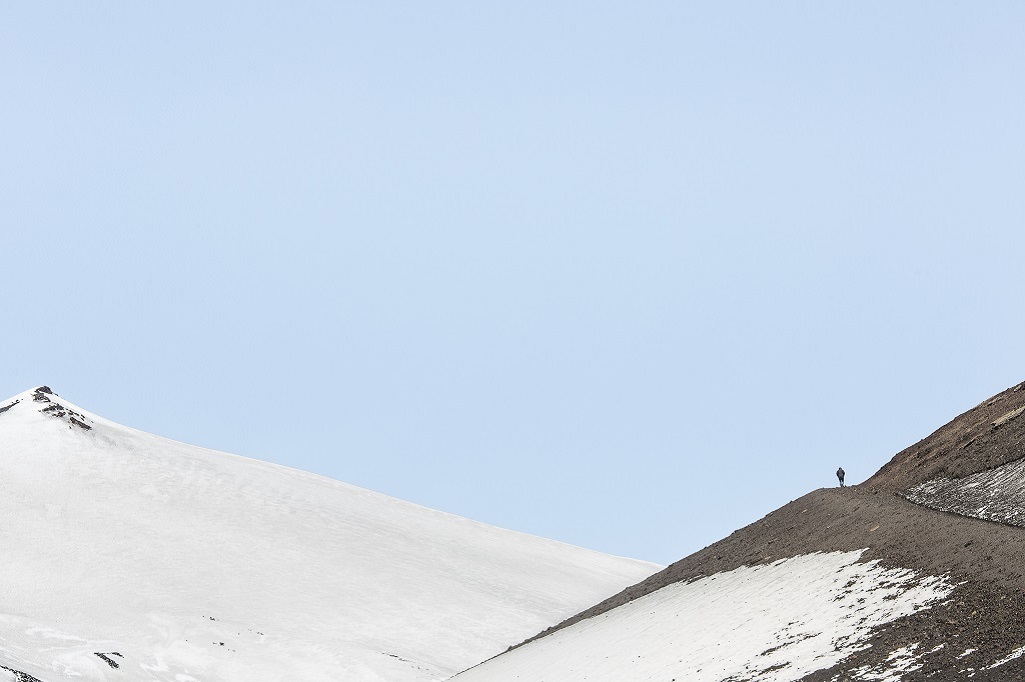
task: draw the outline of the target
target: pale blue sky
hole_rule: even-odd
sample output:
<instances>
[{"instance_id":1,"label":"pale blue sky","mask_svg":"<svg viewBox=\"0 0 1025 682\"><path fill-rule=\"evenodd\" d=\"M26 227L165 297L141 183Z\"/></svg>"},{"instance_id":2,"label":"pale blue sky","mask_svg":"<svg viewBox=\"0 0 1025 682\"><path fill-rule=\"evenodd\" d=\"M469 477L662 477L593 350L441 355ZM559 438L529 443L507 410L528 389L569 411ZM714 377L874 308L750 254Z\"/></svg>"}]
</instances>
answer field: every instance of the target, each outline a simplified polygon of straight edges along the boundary
<instances>
[{"instance_id":1,"label":"pale blue sky","mask_svg":"<svg viewBox=\"0 0 1025 682\"><path fill-rule=\"evenodd\" d=\"M111 3L9 5L0 12L0 174L4 397L44 382L88 410L175 439L302 468L471 518L610 552L668 564L814 488L834 484L838 464L859 482L903 448L992 393L1025 379L1022 259L1025 252L1025 5L1013 2L821 3Z\"/></svg>"}]
</instances>

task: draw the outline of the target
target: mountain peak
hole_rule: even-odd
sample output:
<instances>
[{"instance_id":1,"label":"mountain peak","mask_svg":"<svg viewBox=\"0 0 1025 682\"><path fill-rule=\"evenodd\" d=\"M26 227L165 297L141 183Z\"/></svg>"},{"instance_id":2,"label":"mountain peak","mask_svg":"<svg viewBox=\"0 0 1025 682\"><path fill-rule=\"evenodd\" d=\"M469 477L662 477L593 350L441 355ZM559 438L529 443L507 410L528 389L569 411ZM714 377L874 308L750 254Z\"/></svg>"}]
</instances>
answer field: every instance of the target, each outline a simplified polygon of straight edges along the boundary
<instances>
[{"instance_id":1,"label":"mountain peak","mask_svg":"<svg viewBox=\"0 0 1025 682\"><path fill-rule=\"evenodd\" d=\"M134 680L204 680L260 682L299 679L309 682L426 682L447 677L651 574L658 567L485 525L309 473L173 441L104 419L39 386L0 403L0 516L3 520L3 598L0 604L0 680L113 679L121 673Z\"/></svg>"},{"instance_id":2,"label":"mountain peak","mask_svg":"<svg viewBox=\"0 0 1025 682\"><path fill-rule=\"evenodd\" d=\"M19 405L31 404L36 407L37 412L48 417L66 422L70 428L76 428L86 431L92 430L94 420L66 401L57 401L58 396L49 386L43 385L25 392L14 397L6 405L0 405L0 414L7 412Z\"/></svg>"}]
</instances>

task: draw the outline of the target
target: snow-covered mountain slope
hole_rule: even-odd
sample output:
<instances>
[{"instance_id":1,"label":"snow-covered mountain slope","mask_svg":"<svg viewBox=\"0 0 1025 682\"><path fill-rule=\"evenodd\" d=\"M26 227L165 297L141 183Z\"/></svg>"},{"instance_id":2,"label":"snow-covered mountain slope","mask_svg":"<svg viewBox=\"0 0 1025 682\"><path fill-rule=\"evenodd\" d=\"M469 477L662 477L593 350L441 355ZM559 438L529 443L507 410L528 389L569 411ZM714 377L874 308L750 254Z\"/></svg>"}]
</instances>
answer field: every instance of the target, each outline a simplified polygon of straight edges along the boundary
<instances>
[{"instance_id":1,"label":"snow-covered mountain slope","mask_svg":"<svg viewBox=\"0 0 1025 682\"><path fill-rule=\"evenodd\" d=\"M75 406L42 387L0 403L0 680L129 680L196 681L410 682L441 679L484 659L654 572L659 567L484 525L300 471L191 446L118 425Z\"/></svg>"},{"instance_id":2,"label":"snow-covered mountain slope","mask_svg":"<svg viewBox=\"0 0 1025 682\"><path fill-rule=\"evenodd\" d=\"M742 567L689 582L676 582L593 618L583 620L484 663L453 678L452 682L541 682L545 680L604 682L643 680L714 682L725 680L789 681L836 664L863 649L876 627L933 605L947 596L954 588L943 578L917 576L906 570L881 568L876 562L858 563L861 551L803 555L759 566ZM912 649L879 668L865 667L866 679L882 679L885 675L922 665L918 660L931 652Z\"/></svg>"}]
</instances>

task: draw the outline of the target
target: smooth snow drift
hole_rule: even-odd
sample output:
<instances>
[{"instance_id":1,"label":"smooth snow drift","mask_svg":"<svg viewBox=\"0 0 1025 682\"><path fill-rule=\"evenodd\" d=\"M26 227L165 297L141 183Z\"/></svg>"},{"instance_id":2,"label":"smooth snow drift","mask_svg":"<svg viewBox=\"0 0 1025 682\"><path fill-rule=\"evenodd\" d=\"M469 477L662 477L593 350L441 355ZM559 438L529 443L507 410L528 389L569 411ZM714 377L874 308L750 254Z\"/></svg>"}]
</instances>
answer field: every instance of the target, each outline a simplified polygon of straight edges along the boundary
<instances>
[{"instance_id":1,"label":"smooth snow drift","mask_svg":"<svg viewBox=\"0 0 1025 682\"><path fill-rule=\"evenodd\" d=\"M916 576L912 571L881 568L876 562L858 562L861 551L803 555L757 567L743 567L685 583L674 583L598 616L580 622L497 657L453 678L451 682L621 682L628 680L695 682L735 681L788 682L833 665L862 649L873 628L928 607L945 598L954 587L942 577ZM855 679L897 680L901 671L914 669L925 652L912 649L893 652L882 669L859 668Z\"/></svg>"},{"instance_id":2,"label":"smooth snow drift","mask_svg":"<svg viewBox=\"0 0 1025 682\"><path fill-rule=\"evenodd\" d=\"M75 406L42 388L0 403L0 680L80 680L301 682L401 682L440 679L476 663L653 573L658 567L476 523L311 474L179 443L115 424Z\"/></svg>"}]
</instances>

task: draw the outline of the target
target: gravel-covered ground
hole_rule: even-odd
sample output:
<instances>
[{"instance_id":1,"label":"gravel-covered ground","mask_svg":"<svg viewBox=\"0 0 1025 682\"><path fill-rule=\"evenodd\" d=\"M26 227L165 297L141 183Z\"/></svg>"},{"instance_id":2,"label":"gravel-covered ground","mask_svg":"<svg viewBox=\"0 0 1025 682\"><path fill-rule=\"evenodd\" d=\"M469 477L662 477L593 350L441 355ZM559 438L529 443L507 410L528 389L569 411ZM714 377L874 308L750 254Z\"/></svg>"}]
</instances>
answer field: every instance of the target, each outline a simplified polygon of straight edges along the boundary
<instances>
[{"instance_id":1,"label":"gravel-covered ground","mask_svg":"<svg viewBox=\"0 0 1025 682\"><path fill-rule=\"evenodd\" d=\"M901 680L1025 680L1025 559L1025 529L922 506L902 497L911 488L939 478L960 479L995 469L1025 457L1025 409L1025 384L1019 384L977 406L897 455L873 477L859 486L816 490L571 619L552 630L608 610L667 585L737 568L815 552L846 551L867 548L862 561L878 560L883 566L908 568L924 574L948 576L957 586L945 603L893 622L874 632L870 647L833 666L802 678L810 682L873 679L872 671L885 669L891 652L911 646L920 656L917 669L902 673Z\"/></svg>"}]
</instances>

